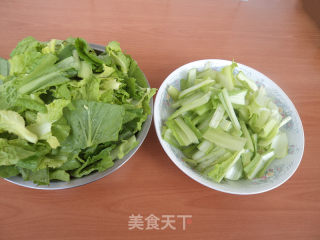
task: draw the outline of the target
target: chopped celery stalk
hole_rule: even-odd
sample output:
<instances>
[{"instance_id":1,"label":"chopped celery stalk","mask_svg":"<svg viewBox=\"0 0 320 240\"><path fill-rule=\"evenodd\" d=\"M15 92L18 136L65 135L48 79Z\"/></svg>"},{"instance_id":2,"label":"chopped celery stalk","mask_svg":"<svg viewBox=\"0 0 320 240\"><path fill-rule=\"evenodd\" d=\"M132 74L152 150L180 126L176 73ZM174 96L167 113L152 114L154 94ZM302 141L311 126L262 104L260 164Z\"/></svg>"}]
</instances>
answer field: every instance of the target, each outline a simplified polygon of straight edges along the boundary
<instances>
[{"instance_id":1,"label":"chopped celery stalk","mask_svg":"<svg viewBox=\"0 0 320 240\"><path fill-rule=\"evenodd\" d=\"M182 107L180 108L172 114L169 118L169 119L173 119L177 117L183 113L187 112L188 111L198 107L202 105L207 103L210 99L210 92L208 92L208 93L204 95L198 99L196 100L192 103L186 105L182 105Z\"/></svg>"},{"instance_id":2,"label":"chopped celery stalk","mask_svg":"<svg viewBox=\"0 0 320 240\"><path fill-rule=\"evenodd\" d=\"M190 71L189 69L188 76L188 87L189 87L193 86L196 79L197 71L196 69L191 69Z\"/></svg>"},{"instance_id":3,"label":"chopped celery stalk","mask_svg":"<svg viewBox=\"0 0 320 240\"><path fill-rule=\"evenodd\" d=\"M281 122L279 126L279 128L280 128L286 124L291 120L291 117L289 116L285 118L284 118Z\"/></svg>"},{"instance_id":4,"label":"chopped celery stalk","mask_svg":"<svg viewBox=\"0 0 320 240\"><path fill-rule=\"evenodd\" d=\"M239 180L243 175L243 167L240 157L239 160L237 160L235 164L227 171L224 178L230 180Z\"/></svg>"},{"instance_id":5,"label":"chopped celery stalk","mask_svg":"<svg viewBox=\"0 0 320 240\"><path fill-rule=\"evenodd\" d=\"M166 123L166 124L170 130L171 130L173 135L176 139L179 144L179 145L183 146L187 146L191 144L192 143L188 138L187 136L180 128L176 123L174 120L168 120Z\"/></svg>"},{"instance_id":6,"label":"chopped celery stalk","mask_svg":"<svg viewBox=\"0 0 320 240\"><path fill-rule=\"evenodd\" d=\"M187 88L188 88L188 79L181 79L180 82L180 89L181 91Z\"/></svg>"},{"instance_id":7,"label":"chopped celery stalk","mask_svg":"<svg viewBox=\"0 0 320 240\"><path fill-rule=\"evenodd\" d=\"M195 113L199 115L201 115L212 109L212 105L211 102L209 102L195 109L194 110Z\"/></svg>"},{"instance_id":8,"label":"chopped celery stalk","mask_svg":"<svg viewBox=\"0 0 320 240\"><path fill-rule=\"evenodd\" d=\"M178 118L174 120L176 123L185 134L192 144L193 143L197 143L199 142L197 137L196 135L188 125L184 122L182 118L178 117L180 118Z\"/></svg>"},{"instance_id":9,"label":"chopped celery stalk","mask_svg":"<svg viewBox=\"0 0 320 240\"><path fill-rule=\"evenodd\" d=\"M212 69L205 69L205 70L199 73L197 73L197 78L204 79L215 79L217 74L217 72Z\"/></svg>"},{"instance_id":10,"label":"chopped celery stalk","mask_svg":"<svg viewBox=\"0 0 320 240\"><path fill-rule=\"evenodd\" d=\"M246 107L242 107L237 109L239 113L239 117L246 122L249 120L250 115L249 111Z\"/></svg>"},{"instance_id":11,"label":"chopped celery stalk","mask_svg":"<svg viewBox=\"0 0 320 240\"><path fill-rule=\"evenodd\" d=\"M183 119L184 121L188 126L195 134L197 137L197 138L201 138L202 136L201 132L196 127L188 117L184 116Z\"/></svg>"},{"instance_id":12,"label":"chopped celery stalk","mask_svg":"<svg viewBox=\"0 0 320 240\"><path fill-rule=\"evenodd\" d=\"M272 157L265 162L267 163L265 163L263 168L260 170L256 176L257 177L259 178L264 176L265 174L265 173L272 162L276 157L274 156Z\"/></svg>"},{"instance_id":13,"label":"chopped celery stalk","mask_svg":"<svg viewBox=\"0 0 320 240\"><path fill-rule=\"evenodd\" d=\"M277 112L279 112L279 109L276 104L271 101L270 101L267 106L270 110Z\"/></svg>"},{"instance_id":14,"label":"chopped celery stalk","mask_svg":"<svg viewBox=\"0 0 320 240\"><path fill-rule=\"evenodd\" d=\"M269 152L262 154L264 155L256 154L256 155L252 161L244 168L247 178L251 180L251 179L255 178L258 173L263 169L265 165L268 161L270 159L273 157L274 157L274 151L269 151Z\"/></svg>"},{"instance_id":15,"label":"chopped celery stalk","mask_svg":"<svg viewBox=\"0 0 320 240\"><path fill-rule=\"evenodd\" d=\"M220 122L223 118L225 110L221 104L219 104L215 111L211 120L210 121L209 126L213 128L217 128Z\"/></svg>"},{"instance_id":16,"label":"chopped celery stalk","mask_svg":"<svg viewBox=\"0 0 320 240\"><path fill-rule=\"evenodd\" d=\"M207 168L214 163L215 159L208 159L198 164L196 168L197 171L202 172Z\"/></svg>"},{"instance_id":17,"label":"chopped celery stalk","mask_svg":"<svg viewBox=\"0 0 320 240\"><path fill-rule=\"evenodd\" d=\"M218 164L223 162L224 161L228 159L232 156L232 153L230 152L225 152L224 154L215 161L214 160L214 164Z\"/></svg>"},{"instance_id":18,"label":"chopped celery stalk","mask_svg":"<svg viewBox=\"0 0 320 240\"><path fill-rule=\"evenodd\" d=\"M204 140L196 147L201 151L207 153L213 149L214 145L214 144L206 140Z\"/></svg>"},{"instance_id":19,"label":"chopped celery stalk","mask_svg":"<svg viewBox=\"0 0 320 240\"><path fill-rule=\"evenodd\" d=\"M203 119L203 121L199 124L198 128L202 134L204 132L209 128L209 124L213 114L211 112L211 115L207 118Z\"/></svg>"},{"instance_id":20,"label":"chopped celery stalk","mask_svg":"<svg viewBox=\"0 0 320 240\"><path fill-rule=\"evenodd\" d=\"M228 171L240 158L240 157L244 150L242 148L242 150L235 152L231 157L224 161L213 166L215 167L208 173L208 177L213 180L219 183L225 176Z\"/></svg>"},{"instance_id":21,"label":"chopped celery stalk","mask_svg":"<svg viewBox=\"0 0 320 240\"><path fill-rule=\"evenodd\" d=\"M186 158L183 158L183 162L184 161L189 165L192 167L194 167L198 164L197 163L195 160Z\"/></svg>"},{"instance_id":22,"label":"chopped celery stalk","mask_svg":"<svg viewBox=\"0 0 320 240\"><path fill-rule=\"evenodd\" d=\"M233 135L231 136L236 136L241 137L242 135L242 131L234 128L233 126L229 132L229 134Z\"/></svg>"},{"instance_id":23,"label":"chopped celery stalk","mask_svg":"<svg viewBox=\"0 0 320 240\"><path fill-rule=\"evenodd\" d=\"M233 125L236 129L240 130L240 126L239 122L235 113L232 105L230 101L228 93L226 88L224 88L219 96L220 99Z\"/></svg>"},{"instance_id":24,"label":"chopped celery stalk","mask_svg":"<svg viewBox=\"0 0 320 240\"><path fill-rule=\"evenodd\" d=\"M265 147L269 146L272 142L274 138L278 133L279 132L279 128L280 124L278 125L276 125L272 130L267 137L263 138L260 139L258 143L259 146Z\"/></svg>"},{"instance_id":25,"label":"chopped celery stalk","mask_svg":"<svg viewBox=\"0 0 320 240\"><path fill-rule=\"evenodd\" d=\"M277 158L282 158L286 156L288 152L288 139L286 134L282 132L279 132L278 135L275 136L271 144L271 148L274 149L276 159Z\"/></svg>"},{"instance_id":26,"label":"chopped celery stalk","mask_svg":"<svg viewBox=\"0 0 320 240\"><path fill-rule=\"evenodd\" d=\"M257 145L258 141L258 135L256 134L252 134L251 137L254 148L255 153L259 152L258 151L258 143Z\"/></svg>"},{"instance_id":27,"label":"chopped celery stalk","mask_svg":"<svg viewBox=\"0 0 320 240\"><path fill-rule=\"evenodd\" d=\"M206 153L199 150L200 151L195 152L192 156L192 159L197 160L198 160L206 155Z\"/></svg>"},{"instance_id":28,"label":"chopped celery stalk","mask_svg":"<svg viewBox=\"0 0 320 240\"><path fill-rule=\"evenodd\" d=\"M264 87L260 87L257 93L257 95L255 99L255 102L259 105L265 107L268 105L271 100L266 95L266 93Z\"/></svg>"},{"instance_id":29,"label":"chopped celery stalk","mask_svg":"<svg viewBox=\"0 0 320 240\"><path fill-rule=\"evenodd\" d=\"M256 153L254 158L253 158L251 162L244 167L244 171L248 179L253 179L254 177L254 175L252 174L254 170L258 164L261 160L261 155L257 153ZM257 170L256 172L258 172Z\"/></svg>"},{"instance_id":30,"label":"chopped celery stalk","mask_svg":"<svg viewBox=\"0 0 320 240\"><path fill-rule=\"evenodd\" d=\"M203 95L203 93L199 92L192 94L189 96L184 97L186 98L180 99L172 104L171 106L174 108L176 108L182 105L188 105L192 103L196 100L202 97Z\"/></svg>"},{"instance_id":31,"label":"chopped celery stalk","mask_svg":"<svg viewBox=\"0 0 320 240\"><path fill-rule=\"evenodd\" d=\"M193 119L192 118L192 123L195 125L199 125L197 124L201 123L206 119L211 117L212 115L212 113L210 112L206 112L205 114L198 116Z\"/></svg>"},{"instance_id":32,"label":"chopped celery stalk","mask_svg":"<svg viewBox=\"0 0 320 240\"><path fill-rule=\"evenodd\" d=\"M245 105L246 103L245 96L246 98L247 90L242 90L234 94L230 94L230 96L229 97L232 104Z\"/></svg>"},{"instance_id":33,"label":"chopped celery stalk","mask_svg":"<svg viewBox=\"0 0 320 240\"><path fill-rule=\"evenodd\" d=\"M234 82L233 71L237 64L233 62L232 64L225 67L219 72L218 71L217 78L218 82L224 87L229 90L232 90L234 86Z\"/></svg>"},{"instance_id":34,"label":"chopped celery stalk","mask_svg":"<svg viewBox=\"0 0 320 240\"><path fill-rule=\"evenodd\" d=\"M165 141L182 151L185 157L182 159L196 171L214 181L219 182L223 179L236 180L243 178L251 179L263 176L271 163L274 159L286 157L288 150L288 139L286 133L279 131L283 126L291 120L290 116L282 118L279 108L267 94L265 88L259 87L242 72L234 75L233 70L237 65L234 61L231 65L224 67L219 71L213 70L208 62L201 72L194 68L188 72L187 79L180 79L180 91L173 86L169 86L167 91L173 101L171 105L175 110L167 120L162 130L162 136Z\"/></svg>"},{"instance_id":35,"label":"chopped celery stalk","mask_svg":"<svg viewBox=\"0 0 320 240\"><path fill-rule=\"evenodd\" d=\"M223 155L219 156L217 155L213 157L199 163L197 167L197 170L203 172L206 168L210 168L210 166L213 166L226 160L230 158L233 155L229 152L225 152ZM209 171L205 174L206 176Z\"/></svg>"},{"instance_id":36,"label":"chopped celery stalk","mask_svg":"<svg viewBox=\"0 0 320 240\"><path fill-rule=\"evenodd\" d=\"M177 89L171 85L169 86L167 91L170 97L175 100L178 99L179 93L178 89Z\"/></svg>"},{"instance_id":37,"label":"chopped celery stalk","mask_svg":"<svg viewBox=\"0 0 320 240\"><path fill-rule=\"evenodd\" d=\"M242 154L241 158L243 167L246 167L251 161L251 159L253 155L253 153L248 150L247 150Z\"/></svg>"},{"instance_id":38,"label":"chopped celery stalk","mask_svg":"<svg viewBox=\"0 0 320 240\"><path fill-rule=\"evenodd\" d=\"M276 120L276 121L281 123L282 122L282 117L280 113L278 113L280 112L272 109L269 110L271 111L270 118L271 118L275 120ZM285 120L284 124L286 124L288 120L289 122L291 118L291 117L290 117L283 119L284 122Z\"/></svg>"},{"instance_id":39,"label":"chopped celery stalk","mask_svg":"<svg viewBox=\"0 0 320 240\"><path fill-rule=\"evenodd\" d=\"M188 118L191 122L191 118L192 119L197 116L196 114L191 111L189 111L183 114L183 118Z\"/></svg>"},{"instance_id":40,"label":"chopped celery stalk","mask_svg":"<svg viewBox=\"0 0 320 240\"><path fill-rule=\"evenodd\" d=\"M260 130L266 125L268 120L270 117L270 111L267 109L262 109L258 112L260 113L254 113L252 118L249 120L249 124L252 129L256 132L262 131Z\"/></svg>"},{"instance_id":41,"label":"chopped celery stalk","mask_svg":"<svg viewBox=\"0 0 320 240\"><path fill-rule=\"evenodd\" d=\"M246 148L253 152L254 150L254 148L252 140L249 132L244 121L240 121L241 130L242 130L244 136L247 140L245 147Z\"/></svg>"},{"instance_id":42,"label":"chopped celery stalk","mask_svg":"<svg viewBox=\"0 0 320 240\"><path fill-rule=\"evenodd\" d=\"M244 73L240 71L237 76L237 79L243 83L250 89L255 92L256 90L257 92L258 88L254 81L253 81L250 79L246 77Z\"/></svg>"},{"instance_id":43,"label":"chopped celery stalk","mask_svg":"<svg viewBox=\"0 0 320 240\"><path fill-rule=\"evenodd\" d=\"M179 144L173 134L171 129L167 128L163 130L163 136L164 140L168 142L170 144L177 148L179 148Z\"/></svg>"},{"instance_id":44,"label":"chopped celery stalk","mask_svg":"<svg viewBox=\"0 0 320 240\"><path fill-rule=\"evenodd\" d=\"M230 131L231 127L232 129L232 125L231 121L224 119L222 119L219 124L219 127L223 130L227 132Z\"/></svg>"},{"instance_id":45,"label":"chopped celery stalk","mask_svg":"<svg viewBox=\"0 0 320 240\"><path fill-rule=\"evenodd\" d=\"M193 145L190 145L186 147L182 147L181 149L184 155L189 158L192 158L192 156L197 149L196 145L192 144Z\"/></svg>"},{"instance_id":46,"label":"chopped celery stalk","mask_svg":"<svg viewBox=\"0 0 320 240\"><path fill-rule=\"evenodd\" d=\"M205 161L209 159L217 159L224 155L227 151L225 149L218 147L215 148L206 155L203 157L197 160L199 163Z\"/></svg>"},{"instance_id":47,"label":"chopped celery stalk","mask_svg":"<svg viewBox=\"0 0 320 240\"><path fill-rule=\"evenodd\" d=\"M261 131L259 135L259 136L263 138L268 136L272 130L277 124L277 121L273 119L270 119L266 124L262 130Z\"/></svg>"},{"instance_id":48,"label":"chopped celery stalk","mask_svg":"<svg viewBox=\"0 0 320 240\"><path fill-rule=\"evenodd\" d=\"M189 94L205 86L207 86L214 83L216 81L212 80L208 79L208 80L203 81L184 90L180 92L179 96L179 100L180 99L187 95L188 94Z\"/></svg>"},{"instance_id":49,"label":"chopped celery stalk","mask_svg":"<svg viewBox=\"0 0 320 240\"><path fill-rule=\"evenodd\" d=\"M233 136L218 129L209 128L203 135L203 138L217 145L218 146L234 151L238 151L242 149L246 143L247 140L246 139L241 137Z\"/></svg>"}]
</instances>

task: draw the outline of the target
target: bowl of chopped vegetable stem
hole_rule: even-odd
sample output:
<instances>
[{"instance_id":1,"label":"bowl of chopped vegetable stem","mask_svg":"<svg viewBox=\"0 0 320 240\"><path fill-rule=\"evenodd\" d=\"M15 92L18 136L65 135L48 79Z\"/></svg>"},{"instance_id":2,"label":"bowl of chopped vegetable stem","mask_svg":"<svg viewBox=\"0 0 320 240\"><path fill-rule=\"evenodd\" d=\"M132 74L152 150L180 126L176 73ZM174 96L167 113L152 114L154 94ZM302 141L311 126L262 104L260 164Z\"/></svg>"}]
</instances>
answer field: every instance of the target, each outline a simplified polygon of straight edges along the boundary
<instances>
[{"instance_id":1,"label":"bowl of chopped vegetable stem","mask_svg":"<svg viewBox=\"0 0 320 240\"><path fill-rule=\"evenodd\" d=\"M244 195L261 193L278 187L292 176L298 167L302 158L304 149L304 136L303 127L298 113L293 104L283 90L265 75L250 67L230 61L215 59L207 59L189 63L180 67L171 73L162 84L156 97L154 109L154 117L156 132L162 146L169 157L183 172L196 181L210 188L227 193Z\"/></svg>"},{"instance_id":2,"label":"bowl of chopped vegetable stem","mask_svg":"<svg viewBox=\"0 0 320 240\"><path fill-rule=\"evenodd\" d=\"M113 41L104 46L89 44L82 38L70 38L66 40L59 40L53 39L48 42L41 42L31 37L27 37L18 44L11 54L9 60L0 58L0 93L0 176L12 183L26 187L40 189L64 189L83 185L99 179L119 169L138 149L147 135L152 119L153 102L152 97L157 90L151 88L144 74L138 66L136 61L122 51L118 42Z\"/></svg>"}]
</instances>

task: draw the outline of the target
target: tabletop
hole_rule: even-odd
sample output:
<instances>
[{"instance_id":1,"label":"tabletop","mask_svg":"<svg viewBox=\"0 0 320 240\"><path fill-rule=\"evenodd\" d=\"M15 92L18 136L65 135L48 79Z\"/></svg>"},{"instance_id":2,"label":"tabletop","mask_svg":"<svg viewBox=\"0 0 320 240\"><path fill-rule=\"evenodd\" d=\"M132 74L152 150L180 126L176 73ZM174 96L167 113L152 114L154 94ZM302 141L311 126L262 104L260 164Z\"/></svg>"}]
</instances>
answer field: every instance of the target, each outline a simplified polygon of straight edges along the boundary
<instances>
[{"instance_id":1,"label":"tabletop","mask_svg":"<svg viewBox=\"0 0 320 240\"><path fill-rule=\"evenodd\" d=\"M165 0L161 1L127 0L68 0L32 0L1 0L0 15L1 40L0 47L0 56L7 58L19 40L29 35L44 41L52 38L65 39L70 36L85 38L88 42L106 45L111 40L119 41L123 49L135 58L145 73L152 87L159 88L164 79L176 68L190 61L212 58L234 60L252 67L264 73L279 85L293 101L302 119L306 138L304 155L300 166L292 178L276 189L262 194L247 196L230 195L209 189L192 180L177 168L164 152L158 140L153 125L141 147L133 157L117 171L98 181L79 187L67 190L47 191L27 189L0 179L0 239L43 239L47 240L66 239L184 239L277 239L306 240L320 239L320 150L319 146L320 126L320 27L306 12L302 1L294 0L223 0L216 1L208 0ZM151 230L145 225L152 218L161 221L159 230ZM140 229L130 229L131 222L141 219ZM170 221L170 226L165 226Z\"/></svg>"}]
</instances>

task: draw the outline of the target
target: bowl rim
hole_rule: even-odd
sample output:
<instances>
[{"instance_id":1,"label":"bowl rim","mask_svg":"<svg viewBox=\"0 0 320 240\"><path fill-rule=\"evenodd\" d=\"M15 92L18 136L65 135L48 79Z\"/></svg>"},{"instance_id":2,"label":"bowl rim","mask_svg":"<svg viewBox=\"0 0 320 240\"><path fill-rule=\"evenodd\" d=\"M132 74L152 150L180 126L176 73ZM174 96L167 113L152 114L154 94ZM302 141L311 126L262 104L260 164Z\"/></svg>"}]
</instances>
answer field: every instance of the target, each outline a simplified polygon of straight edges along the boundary
<instances>
[{"instance_id":1,"label":"bowl rim","mask_svg":"<svg viewBox=\"0 0 320 240\"><path fill-rule=\"evenodd\" d=\"M236 191L220 189L210 185L210 180L205 180L202 175L201 178L197 178L198 174L196 171L185 166L180 158L176 157L174 153L165 146L165 141L162 137L161 131L162 125L160 122L160 115L156 113L161 110L160 101L160 95L162 95L162 92L166 91L165 87L168 85L167 83L175 73L180 71L183 69L188 67L188 65L192 65L198 63L202 63L204 67L204 64L208 62L218 61L226 64L231 64L233 61L221 59L202 59L190 62L189 62L177 68L170 73L165 79L162 83L158 91L155 99L154 108L154 125L158 139L163 149L171 160L182 172L195 181L211 189L225 193L237 195L251 195L258 194L270 191L280 186L291 178L294 174L298 168L302 160L304 152L305 140L304 131L301 119L299 114L295 106L291 100L283 90L275 82L265 75L259 71L251 67L241 63L237 62L238 66L241 66L249 69L252 71L256 72L276 86L287 101L292 105L294 114L297 116L299 127L302 133L302 140L301 153L298 160L297 164L292 169L292 170L288 176L272 186L262 190L258 191L244 191L240 192ZM190 69L195 67L189 67Z\"/></svg>"},{"instance_id":2,"label":"bowl rim","mask_svg":"<svg viewBox=\"0 0 320 240\"><path fill-rule=\"evenodd\" d=\"M21 176L17 176L8 178L3 178L8 182L24 187L33 189L46 190L58 190L67 189L71 188L78 187L94 182L101 179L106 176L116 171L128 161L135 153L140 147L144 141L149 131L152 122L153 112L153 99L152 97L149 103L151 113L148 116L145 122L143 123L141 131L136 134L138 143L138 145L128 153L121 159L114 161L114 165L110 168L102 172L95 172L83 177L79 178L71 179L70 182L57 181L53 181L48 185L37 185L30 181L24 181ZM105 46L96 44L89 44L95 51L105 52ZM150 86L149 82L145 75L145 77L149 88Z\"/></svg>"}]
</instances>

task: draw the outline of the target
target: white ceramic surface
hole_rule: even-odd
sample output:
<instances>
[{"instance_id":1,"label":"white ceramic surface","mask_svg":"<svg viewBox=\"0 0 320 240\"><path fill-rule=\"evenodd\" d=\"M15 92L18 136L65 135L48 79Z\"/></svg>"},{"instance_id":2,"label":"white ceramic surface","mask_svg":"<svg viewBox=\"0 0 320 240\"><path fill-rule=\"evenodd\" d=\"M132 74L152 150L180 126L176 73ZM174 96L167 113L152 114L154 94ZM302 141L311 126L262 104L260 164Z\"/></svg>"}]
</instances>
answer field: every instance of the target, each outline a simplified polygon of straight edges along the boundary
<instances>
[{"instance_id":1,"label":"white ceramic surface","mask_svg":"<svg viewBox=\"0 0 320 240\"><path fill-rule=\"evenodd\" d=\"M216 183L201 175L194 170L186 163L182 159L183 155L181 151L171 145L162 139L161 134L161 130L164 123L173 110L170 106L172 101L167 93L168 86L171 85L179 89L179 81L187 76L188 71L193 68L197 68L199 70L203 70L205 64L209 62L214 70L219 70L223 67L231 64L232 62L227 60L211 59L206 59L189 63L178 68L169 75L162 84L157 94L154 107L154 118L157 135L163 148L172 161L187 175L196 181L210 188L220 191L228 193L245 195L246 194L255 194L265 192L279 186L291 177L298 167L302 158L304 149L304 136L303 127L298 112L291 101L281 88L266 76L254 69L240 63L233 73L237 73L241 69L248 77L256 82L258 86L264 86L268 94L278 106L283 116L289 116L293 119L281 129L286 132L289 140L289 145L288 154L285 158L274 160L267 171L264 177L251 180L228 181L224 180L220 183Z\"/></svg>"}]
</instances>

